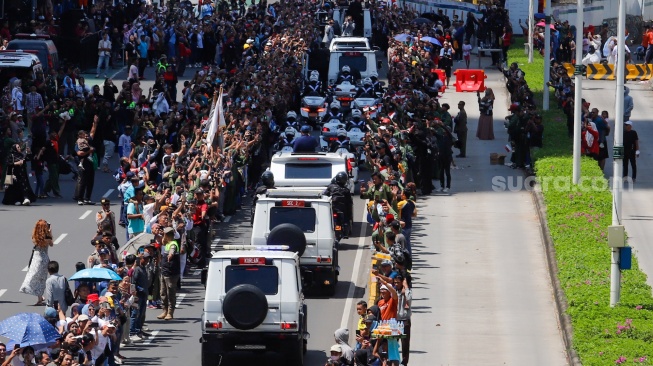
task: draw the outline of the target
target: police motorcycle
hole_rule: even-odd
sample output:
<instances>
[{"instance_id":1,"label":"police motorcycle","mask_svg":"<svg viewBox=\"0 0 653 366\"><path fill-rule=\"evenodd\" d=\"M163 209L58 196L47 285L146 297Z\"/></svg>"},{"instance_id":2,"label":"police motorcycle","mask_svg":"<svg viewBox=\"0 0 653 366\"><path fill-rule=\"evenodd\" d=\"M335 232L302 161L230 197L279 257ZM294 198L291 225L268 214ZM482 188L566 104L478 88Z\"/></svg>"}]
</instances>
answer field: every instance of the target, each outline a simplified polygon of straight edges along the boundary
<instances>
[{"instance_id":1,"label":"police motorcycle","mask_svg":"<svg viewBox=\"0 0 653 366\"><path fill-rule=\"evenodd\" d=\"M383 92L376 92L372 79L368 77L364 79L362 85L358 90L352 105L352 109L358 109L364 112L370 112L369 117L372 118L376 118L383 104L382 102Z\"/></svg>"},{"instance_id":2,"label":"police motorcycle","mask_svg":"<svg viewBox=\"0 0 653 366\"><path fill-rule=\"evenodd\" d=\"M340 128L345 128L344 115L340 111L340 102L335 101L330 104L330 110L324 117L321 132L322 137L332 137L336 135L336 131Z\"/></svg>"},{"instance_id":3,"label":"police motorcycle","mask_svg":"<svg viewBox=\"0 0 653 366\"><path fill-rule=\"evenodd\" d=\"M299 121L297 121L297 114L293 111L289 111L286 116L285 129L280 133L279 140L274 148L275 151L290 152L294 151L292 145L295 137L300 135L299 132L301 125Z\"/></svg>"},{"instance_id":4,"label":"police motorcycle","mask_svg":"<svg viewBox=\"0 0 653 366\"><path fill-rule=\"evenodd\" d=\"M347 135L347 131L343 125L337 129L334 135L325 136L323 133L320 142L322 151L339 154L341 156L346 158L347 174L351 177L354 182L357 182L359 170L356 149L351 145Z\"/></svg>"},{"instance_id":5,"label":"police motorcycle","mask_svg":"<svg viewBox=\"0 0 653 366\"><path fill-rule=\"evenodd\" d=\"M351 71L351 69L348 65L343 66L333 87L334 94L334 98L340 103L343 110L348 111L350 107L358 88L356 84L356 79L355 75Z\"/></svg>"},{"instance_id":6,"label":"police motorcycle","mask_svg":"<svg viewBox=\"0 0 653 366\"><path fill-rule=\"evenodd\" d=\"M309 81L304 90L304 95L301 101L301 107L300 112L303 120L314 126L318 124L323 119L327 112L327 96L322 93L322 87L319 78L319 73L316 71L312 71Z\"/></svg>"},{"instance_id":7,"label":"police motorcycle","mask_svg":"<svg viewBox=\"0 0 653 366\"><path fill-rule=\"evenodd\" d=\"M365 120L363 120L362 116L362 112L358 109L353 109L351 115L351 120L349 120L346 126L347 134L351 146L356 155L357 161L365 160L364 148L365 144L365 135L368 130Z\"/></svg>"}]
</instances>

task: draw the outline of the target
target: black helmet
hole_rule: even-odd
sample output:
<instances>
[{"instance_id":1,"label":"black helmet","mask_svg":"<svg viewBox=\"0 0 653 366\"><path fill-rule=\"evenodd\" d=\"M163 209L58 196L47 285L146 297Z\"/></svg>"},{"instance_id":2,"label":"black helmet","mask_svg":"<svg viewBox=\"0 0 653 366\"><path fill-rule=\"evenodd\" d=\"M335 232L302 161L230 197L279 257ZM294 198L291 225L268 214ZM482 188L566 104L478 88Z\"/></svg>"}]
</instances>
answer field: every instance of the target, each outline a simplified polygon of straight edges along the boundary
<instances>
[{"instance_id":1,"label":"black helmet","mask_svg":"<svg viewBox=\"0 0 653 366\"><path fill-rule=\"evenodd\" d=\"M262 183L268 188L270 188L274 187L275 183L274 180L274 176L272 172L270 171L266 171L262 174L261 179Z\"/></svg>"},{"instance_id":2,"label":"black helmet","mask_svg":"<svg viewBox=\"0 0 653 366\"><path fill-rule=\"evenodd\" d=\"M348 176L346 172L343 171L338 173L337 174L334 179L335 179L335 181L339 186L344 187L346 184L348 180Z\"/></svg>"}]
</instances>

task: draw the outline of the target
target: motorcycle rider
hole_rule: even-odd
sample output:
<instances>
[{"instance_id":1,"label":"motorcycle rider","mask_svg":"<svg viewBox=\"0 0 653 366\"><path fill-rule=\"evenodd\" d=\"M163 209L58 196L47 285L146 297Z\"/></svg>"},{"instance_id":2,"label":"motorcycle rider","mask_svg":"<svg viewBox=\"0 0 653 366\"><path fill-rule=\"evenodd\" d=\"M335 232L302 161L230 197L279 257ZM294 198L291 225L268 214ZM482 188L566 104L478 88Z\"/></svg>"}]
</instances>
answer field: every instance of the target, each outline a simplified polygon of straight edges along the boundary
<instances>
[{"instance_id":1,"label":"motorcycle rider","mask_svg":"<svg viewBox=\"0 0 653 366\"><path fill-rule=\"evenodd\" d=\"M361 132L365 132L367 131L367 127L366 122L362 117L362 112L358 109L353 109L351 113L352 119L348 122L347 126L349 130L353 127L357 127L361 129Z\"/></svg>"},{"instance_id":2,"label":"motorcycle rider","mask_svg":"<svg viewBox=\"0 0 653 366\"><path fill-rule=\"evenodd\" d=\"M255 194L253 200L251 214L251 224L253 224L254 215L255 213L256 204L259 195L266 194L269 189L276 189L275 185L274 176L272 172L267 169L261 176L261 181L259 185L256 189Z\"/></svg>"},{"instance_id":3,"label":"motorcycle rider","mask_svg":"<svg viewBox=\"0 0 653 366\"><path fill-rule=\"evenodd\" d=\"M331 143L329 147L329 152L336 152L338 149L343 148L347 149L347 151L350 151L350 146L351 148L350 142L347 136L347 131L343 128L341 128L337 130L337 140L336 140L332 142Z\"/></svg>"},{"instance_id":4,"label":"motorcycle rider","mask_svg":"<svg viewBox=\"0 0 653 366\"><path fill-rule=\"evenodd\" d=\"M357 89L357 92L355 98L365 97L370 98L376 97L375 96L375 92L372 79L368 77L364 79L363 78L362 86Z\"/></svg>"},{"instance_id":5,"label":"motorcycle rider","mask_svg":"<svg viewBox=\"0 0 653 366\"><path fill-rule=\"evenodd\" d=\"M378 74L376 71L372 71L374 72L371 72L369 78L371 79L374 92L382 92L382 87L381 83L378 79Z\"/></svg>"},{"instance_id":6,"label":"motorcycle rider","mask_svg":"<svg viewBox=\"0 0 653 366\"><path fill-rule=\"evenodd\" d=\"M344 81L348 81L352 84L354 84L357 79L360 79L360 77L357 78L351 71L351 69L348 65L344 65L341 70L341 71L338 75L337 79L336 84L340 84Z\"/></svg>"},{"instance_id":7,"label":"motorcycle rider","mask_svg":"<svg viewBox=\"0 0 653 366\"><path fill-rule=\"evenodd\" d=\"M274 149L277 151L281 150L285 147L288 146L292 147L294 142L295 133L295 129L291 127L287 127L284 132L285 136L281 136Z\"/></svg>"},{"instance_id":8,"label":"motorcycle rider","mask_svg":"<svg viewBox=\"0 0 653 366\"><path fill-rule=\"evenodd\" d=\"M295 129L296 130L300 130L300 125L298 120L297 122L297 113L293 111L288 111L286 117L285 128L291 127Z\"/></svg>"},{"instance_id":9,"label":"motorcycle rider","mask_svg":"<svg viewBox=\"0 0 653 366\"><path fill-rule=\"evenodd\" d=\"M332 119L340 120L341 122L344 116L340 111L341 106L339 102L338 101L334 101L330 104L330 108L325 115L322 122L325 123L329 122Z\"/></svg>"},{"instance_id":10,"label":"motorcycle rider","mask_svg":"<svg viewBox=\"0 0 653 366\"><path fill-rule=\"evenodd\" d=\"M343 237L347 238L351 229L350 223L353 219L353 199L350 190L346 187L349 177L347 173L341 170L334 178L335 182L328 185L323 194L324 195L332 197L332 205L334 212L341 212L344 216L344 220L340 221L346 226L343 230L345 236Z\"/></svg>"},{"instance_id":11,"label":"motorcycle rider","mask_svg":"<svg viewBox=\"0 0 653 366\"><path fill-rule=\"evenodd\" d=\"M304 96L313 95L322 95L322 85L320 81L319 80L319 74L317 71L313 71L310 76L309 79L309 83L306 84L303 94Z\"/></svg>"}]
</instances>

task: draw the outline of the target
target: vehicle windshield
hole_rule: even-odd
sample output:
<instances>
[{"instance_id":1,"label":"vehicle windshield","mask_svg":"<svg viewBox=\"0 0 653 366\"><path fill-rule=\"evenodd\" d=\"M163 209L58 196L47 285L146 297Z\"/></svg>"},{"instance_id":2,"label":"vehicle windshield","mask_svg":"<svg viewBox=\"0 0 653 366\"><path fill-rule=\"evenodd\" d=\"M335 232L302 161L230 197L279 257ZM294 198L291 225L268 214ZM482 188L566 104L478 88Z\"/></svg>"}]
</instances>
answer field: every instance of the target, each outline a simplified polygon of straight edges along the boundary
<instances>
[{"instance_id":1,"label":"vehicle windshield","mask_svg":"<svg viewBox=\"0 0 653 366\"><path fill-rule=\"evenodd\" d=\"M300 164L292 163L285 163L285 179L332 179L332 165L329 163L305 164L305 163Z\"/></svg>"},{"instance_id":2,"label":"vehicle windshield","mask_svg":"<svg viewBox=\"0 0 653 366\"><path fill-rule=\"evenodd\" d=\"M315 231L316 221L316 213L315 209L311 208L287 207L273 207L270 212L270 225L269 230L271 230L277 226L284 223L291 223L299 227L304 233L311 233Z\"/></svg>"},{"instance_id":3,"label":"vehicle windshield","mask_svg":"<svg viewBox=\"0 0 653 366\"><path fill-rule=\"evenodd\" d=\"M364 55L358 56L351 56L341 55L339 58L339 69L341 70L343 66L347 65L348 66L353 69L355 69L362 73L367 72L367 59Z\"/></svg>"},{"instance_id":4,"label":"vehicle windshield","mask_svg":"<svg viewBox=\"0 0 653 366\"><path fill-rule=\"evenodd\" d=\"M267 295L276 295L278 292L278 286L279 282L278 269L276 266L270 266L230 265L232 266L227 266L225 276L225 293L234 287L244 284L254 285Z\"/></svg>"}]
</instances>

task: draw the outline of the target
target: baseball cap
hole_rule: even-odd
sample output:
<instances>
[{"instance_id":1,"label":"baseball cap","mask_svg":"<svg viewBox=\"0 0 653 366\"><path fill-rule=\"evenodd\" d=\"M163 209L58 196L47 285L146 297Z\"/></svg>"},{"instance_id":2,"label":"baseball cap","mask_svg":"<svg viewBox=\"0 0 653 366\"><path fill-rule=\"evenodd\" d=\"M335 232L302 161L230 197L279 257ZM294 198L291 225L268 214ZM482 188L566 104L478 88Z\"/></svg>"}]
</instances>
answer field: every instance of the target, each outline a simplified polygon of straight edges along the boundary
<instances>
[{"instance_id":1,"label":"baseball cap","mask_svg":"<svg viewBox=\"0 0 653 366\"><path fill-rule=\"evenodd\" d=\"M44 317L47 318L56 318L57 316L57 310L52 307L46 307L44 313Z\"/></svg>"},{"instance_id":2,"label":"baseball cap","mask_svg":"<svg viewBox=\"0 0 653 366\"><path fill-rule=\"evenodd\" d=\"M387 259L386 259L381 262L381 264L382 266L387 265L392 266L393 264L391 260Z\"/></svg>"},{"instance_id":3,"label":"baseball cap","mask_svg":"<svg viewBox=\"0 0 653 366\"><path fill-rule=\"evenodd\" d=\"M389 291L388 287L385 285L383 285L380 287L380 291Z\"/></svg>"},{"instance_id":4,"label":"baseball cap","mask_svg":"<svg viewBox=\"0 0 653 366\"><path fill-rule=\"evenodd\" d=\"M174 232L174 229L171 227L168 227L164 228L164 234L168 234L169 233Z\"/></svg>"},{"instance_id":5,"label":"baseball cap","mask_svg":"<svg viewBox=\"0 0 653 366\"><path fill-rule=\"evenodd\" d=\"M103 237L113 237L113 234L109 231L104 231L102 234Z\"/></svg>"},{"instance_id":6,"label":"baseball cap","mask_svg":"<svg viewBox=\"0 0 653 366\"><path fill-rule=\"evenodd\" d=\"M625 121L625 125L631 125L632 127L632 122L631 121L627 121L626 123Z\"/></svg>"},{"instance_id":7,"label":"baseball cap","mask_svg":"<svg viewBox=\"0 0 653 366\"><path fill-rule=\"evenodd\" d=\"M107 255L110 254L108 250L106 249L100 249L98 253L99 255L103 255L103 254Z\"/></svg>"},{"instance_id":8,"label":"baseball cap","mask_svg":"<svg viewBox=\"0 0 653 366\"><path fill-rule=\"evenodd\" d=\"M395 218L393 214L387 214L385 217L386 223L391 222L395 220Z\"/></svg>"},{"instance_id":9,"label":"baseball cap","mask_svg":"<svg viewBox=\"0 0 653 366\"><path fill-rule=\"evenodd\" d=\"M390 225L391 227L396 229L400 228L401 225L399 221L397 220L395 220L390 223Z\"/></svg>"},{"instance_id":10,"label":"baseball cap","mask_svg":"<svg viewBox=\"0 0 653 366\"><path fill-rule=\"evenodd\" d=\"M87 303L89 303L94 302L99 300L99 295L97 294L89 294L87 297Z\"/></svg>"},{"instance_id":11,"label":"baseball cap","mask_svg":"<svg viewBox=\"0 0 653 366\"><path fill-rule=\"evenodd\" d=\"M332 352L342 353L342 347L339 345L333 345L332 347L331 345L330 352Z\"/></svg>"},{"instance_id":12,"label":"baseball cap","mask_svg":"<svg viewBox=\"0 0 653 366\"><path fill-rule=\"evenodd\" d=\"M79 321L85 321L89 320L89 317L87 315L83 314L82 315L78 315L80 316L76 319Z\"/></svg>"},{"instance_id":13,"label":"baseball cap","mask_svg":"<svg viewBox=\"0 0 653 366\"><path fill-rule=\"evenodd\" d=\"M301 127L301 132L302 132L306 133L311 131L311 127L307 125L305 125Z\"/></svg>"},{"instance_id":14,"label":"baseball cap","mask_svg":"<svg viewBox=\"0 0 653 366\"><path fill-rule=\"evenodd\" d=\"M110 204L110 200L107 198L102 198L100 201L100 202L102 205L106 204Z\"/></svg>"}]
</instances>

